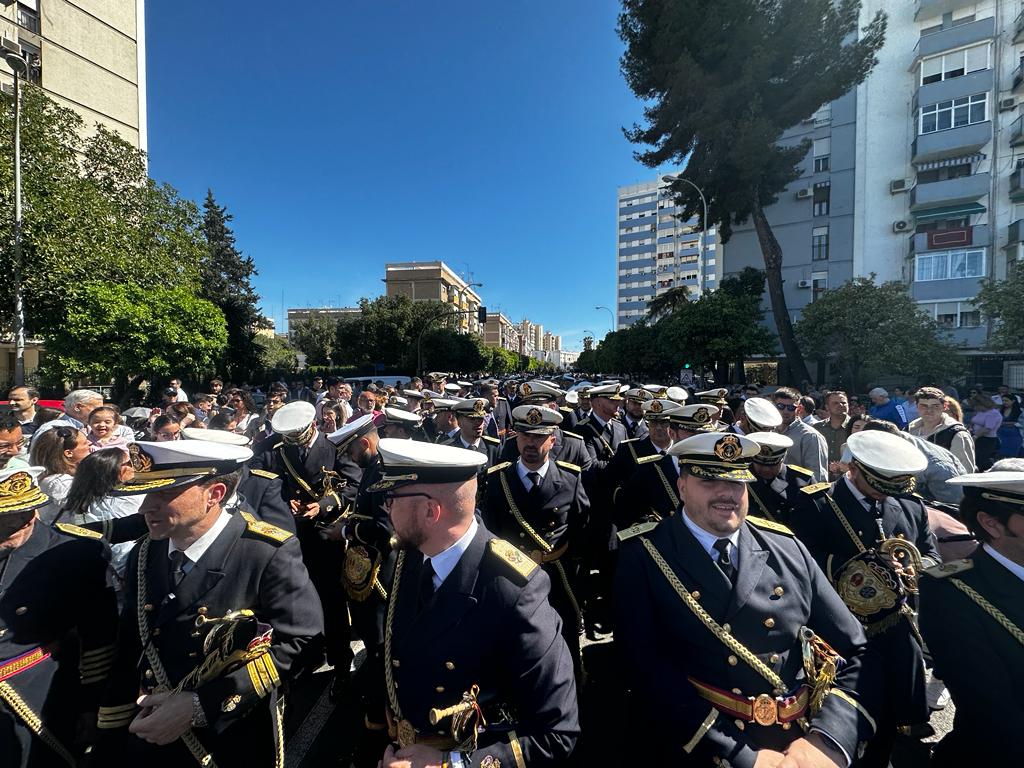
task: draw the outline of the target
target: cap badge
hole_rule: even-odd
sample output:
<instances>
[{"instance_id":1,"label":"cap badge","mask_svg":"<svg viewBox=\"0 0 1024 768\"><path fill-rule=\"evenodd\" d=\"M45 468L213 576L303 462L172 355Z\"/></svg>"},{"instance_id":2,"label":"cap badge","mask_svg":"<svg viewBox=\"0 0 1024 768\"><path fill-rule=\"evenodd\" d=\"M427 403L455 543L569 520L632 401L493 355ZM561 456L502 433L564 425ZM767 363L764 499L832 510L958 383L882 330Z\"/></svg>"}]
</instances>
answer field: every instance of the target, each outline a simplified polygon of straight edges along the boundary
<instances>
[{"instance_id":1,"label":"cap badge","mask_svg":"<svg viewBox=\"0 0 1024 768\"><path fill-rule=\"evenodd\" d=\"M656 397L661 398L666 398L668 397L667 393L667 389L663 388L656 393Z\"/></svg>"},{"instance_id":2,"label":"cap badge","mask_svg":"<svg viewBox=\"0 0 1024 768\"><path fill-rule=\"evenodd\" d=\"M19 472L12 475L1 483L0 481L0 497L16 497L21 496L28 492L32 486L32 479L31 475L25 472Z\"/></svg>"},{"instance_id":3,"label":"cap badge","mask_svg":"<svg viewBox=\"0 0 1024 768\"><path fill-rule=\"evenodd\" d=\"M704 408L698 408L695 412L693 416L694 421L700 424L706 423L710 420L711 416L709 410Z\"/></svg>"},{"instance_id":4,"label":"cap badge","mask_svg":"<svg viewBox=\"0 0 1024 768\"><path fill-rule=\"evenodd\" d=\"M531 395L533 391L531 385L528 383L523 383L520 388L521 393L523 396L527 396Z\"/></svg>"},{"instance_id":5,"label":"cap badge","mask_svg":"<svg viewBox=\"0 0 1024 768\"><path fill-rule=\"evenodd\" d=\"M649 410L654 413L661 413L663 410L663 406L660 400L655 400L650 406Z\"/></svg>"},{"instance_id":6,"label":"cap badge","mask_svg":"<svg viewBox=\"0 0 1024 768\"><path fill-rule=\"evenodd\" d=\"M742 448L738 439L735 435L730 434L718 440L715 445L714 450L715 455L721 460L729 462L735 461L742 453Z\"/></svg>"},{"instance_id":7,"label":"cap badge","mask_svg":"<svg viewBox=\"0 0 1024 768\"><path fill-rule=\"evenodd\" d=\"M526 414L526 423L531 426L536 426L542 424L543 420L543 416L538 408L533 408Z\"/></svg>"},{"instance_id":8,"label":"cap badge","mask_svg":"<svg viewBox=\"0 0 1024 768\"><path fill-rule=\"evenodd\" d=\"M481 417L486 415L485 404L485 400L475 400L473 408L473 415Z\"/></svg>"},{"instance_id":9,"label":"cap badge","mask_svg":"<svg viewBox=\"0 0 1024 768\"><path fill-rule=\"evenodd\" d=\"M132 466L137 472L146 472L150 471L153 465L152 458L140 447L135 443L129 444L129 455Z\"/></svg>"}]
</instances>

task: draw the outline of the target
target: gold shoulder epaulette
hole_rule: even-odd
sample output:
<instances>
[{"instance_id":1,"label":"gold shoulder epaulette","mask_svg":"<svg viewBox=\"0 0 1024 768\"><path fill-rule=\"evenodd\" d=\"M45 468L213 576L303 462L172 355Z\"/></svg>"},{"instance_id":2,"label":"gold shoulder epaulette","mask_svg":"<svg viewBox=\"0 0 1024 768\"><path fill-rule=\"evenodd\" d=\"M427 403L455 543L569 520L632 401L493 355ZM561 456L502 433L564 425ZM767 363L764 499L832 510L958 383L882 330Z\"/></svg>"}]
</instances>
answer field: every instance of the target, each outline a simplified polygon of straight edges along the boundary
<instances>
[{"instance_id":1,"label":"gold shoulder epaulette","mask_svg":"<svg viewBox=\"0 0 1024 768\"><path fill-rule=\"evenodd\" d=\"M243 510L239 512L246 521L248 530L253 533L262 537L281 543L287 540L293 536L290 532L269 523L259 520L249 512Z\"/></svg>"},{"instance_id":2,"label":"gold shoulder epaulette","mask_svg":"<svg viewBox=\"0 0 1024 768\"><path fill-rule=\"evenodd\" d=\"M791 536L796 536L791 529L784 525L773 521L748 514L746 520L757 527Z\"/></svg>"},{"instance_id":3,"label":"gold shoulder epaulette","mask_svg":"<svg viewBox=\"0 0 1024 768\"><path fill-rule=\"evenodd\" d=\"M928 568L922 569L924 573L933 578L940 579L959 574L972 569L974 565L973 559L965 558L942 563Z\"/></svg>"},{"instance_id":4,"label":"gold shoulder epaulette","mask_svg":"<svg viewBox=\"0 0 1024 768\"><path fill-rule=\"evenodd\" d=\"M494 538L489 541L489 550L501 560L508 565L517 573L527 580L538 566L533 560L508 542L499 538Z\"/></svg>"},{"instance_id":5,"label":"gold shoulder epaulette","mask_svg":"<svg viewBox=\"0 0 1024 768\"><path fill-rule=\"evenodd\" d=\"M590 421L589 417L586 418L580 421L578 421L576 426L582 426L589 425Z\"/></svg>"},{"instance_id":6,"label":"gold shoulder epaulette","mask_svg":"<svg viewBox=\"0 0 1024 768\"><path fill-rule=\"evenodd\" d=\"M562 434L582 441L585 439L582 436L574 432L562 429Z\"/></svg>"},{"instance_id":7,"label":"gold shoulder epaulette","mask_svg":"<svg viewBox=\"0 0 1024 768\"><path fill-rule=\"evenodd\" d=\"M250 474L267 479L276 479L280 477L278 474L267 470L259 469L250 469L249 472Z\"/></svg>"},{"instance_id":8,"label":"gold shoulder epaulette","mask_svg":"<svg viewBox=\"0 0 1024 768\"><path fill-rule=\"evenodd\" d=\"M582 471L580 466L566 461L556 460L556 465L567 470L577 473L579 473Z\"/></svg>"},{"instance_id":9,"label":"gold shoulder epaulette","mask_svg":"<svg viewBox=\"0 0 1024 768\"><path fill-rule=\"evenodd\" d=\"M485 441L493 444L500 445L501 441L498 439L488 435L483 435L482 438Z\"/></svg>"},{"instance_id":10,"label":"gold shoulder epaulette","mask_svg":"<svg viewBox=\"0 0 1024 768\"><path fill-rule=\"evenodd\" d=\"M490 474L501 471L513 464L509 461L505 461L498 464L494 465L487 469L487 474Z\"/></svg>"},{"instance_id":11,"label":"gold shoulder epaulette","mask_svg":"<svg viewBox=\"0 0 1024 768\"><path fill-rule=\"evenodd\" d=\"M806 486L800 489L801 493L809 495L815 495L831 488L831 483L825 482L817 483Z\"/></svg>"},{"instance_id":12,"label":"gold shoulder epaulette","mask_svg":"<svg viewBox=\"0 0 1024 768\"><path fill-rule=\"evenodd\" d=\"M657 522L649 521L650 522L639 523L616 533L620 542L623 542L633 537L644 534L652 530L657 526Z\"/></svg>"},{"instance_id":13,"label":"gold shoulder epaulette","mask_svg":"<svg viewBox=\"0 0 1024 768\"><path fill-rule=\"evenodd\" d=\"M559 406L559 410L567 412L573 412L573 409L569 407L565 406Z\"/></svg>"},{"instance_id":14,"label":"gold shoulder epaulette","mask_svg":"<svg viewBox=\"0 0 1024 768\"><path fill-rule=\"evenodd\" d=\"M636 463L640 465L655 462L662 458L662 454L655 453L651 455L638 458Z\"/></svg>"},{"instance_id":15,"label":"gold shoulder epaulette","mask_svg":"<svg viewBox=\"0 0 1024 768\"><path fill-rule=\"evenodd\" d=\"M103 539L102 533L81 527L76 525L65 523L58 523L54 526L60 531L66 534L88 538Z\"/></svg>"},{"instance_id":16,"label":"gold shoulder epaulette","mask_svg":"<svg viewBox=\"0 0 1024 768\"><path fill-rule=\"evenodd\" d=\"M788 469L806 477L813 477L813 471L809 469L796 465L790 464L786 464Z\"/></svg>"}]
</instances>

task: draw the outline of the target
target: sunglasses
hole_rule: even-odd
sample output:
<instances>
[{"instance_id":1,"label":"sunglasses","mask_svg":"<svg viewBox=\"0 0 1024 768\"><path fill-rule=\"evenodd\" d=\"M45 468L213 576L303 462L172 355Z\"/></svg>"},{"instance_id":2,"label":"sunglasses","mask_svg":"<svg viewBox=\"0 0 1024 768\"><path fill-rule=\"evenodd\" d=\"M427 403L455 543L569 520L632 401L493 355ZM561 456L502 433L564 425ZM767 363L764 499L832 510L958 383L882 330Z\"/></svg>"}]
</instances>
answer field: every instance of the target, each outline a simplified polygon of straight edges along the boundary
<instances>
[{"instance_id":1,"label":"sunglasses","mask_svg":"<svg viewBox=\"0 0 1024 768\"><path fill-rule=\"evenodd\" d=\"M793 412L797 409L797 404L790 404L776 403L776 407L781 411L785 412L786 411Z\"/></svg>"}]
</instances>

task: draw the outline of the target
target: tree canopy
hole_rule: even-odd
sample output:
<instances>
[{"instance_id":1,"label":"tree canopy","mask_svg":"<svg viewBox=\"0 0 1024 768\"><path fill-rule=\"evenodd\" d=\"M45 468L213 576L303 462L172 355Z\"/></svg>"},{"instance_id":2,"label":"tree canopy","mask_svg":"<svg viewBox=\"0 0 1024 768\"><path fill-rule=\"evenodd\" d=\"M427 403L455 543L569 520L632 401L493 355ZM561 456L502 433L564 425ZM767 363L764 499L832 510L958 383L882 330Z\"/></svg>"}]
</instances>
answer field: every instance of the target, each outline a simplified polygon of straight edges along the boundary
<instances>
[{"instance_id":1,"label":"tree canopy","mask_svg":"<svg viewBox=\"0 0 1024 768\"><path fill-rule=\"evenodd\" d=\"M976 299L975 304L986 318L995 321L993 329L987 343L988 349L1019 352L1024 350L1024 280L1024 262L1012 261L1008 266L1007 276L1004 280L992 279L985 279Z\"/></svg>"},{"instance_id":2,"label":"tree canopy","mask_svg":"<svg viewBox=\"0 0 1024 768\"><path fill-rule=\"evenodd\" d=\"M709 206L709 219L702 227L718 226L722 242L729 240L732 226L753 219L762 252L773 314L793 380L808 378L802 355L793 333L781 279L782 252L763 209L778 199L778 194L801 175L798 165L812 145L809 139L788 147L778 143L783 133L862 82L877 62L876 54L885 40L886 16L881 12L858 34L859 0L721 0L712 6L701 0L624 0L618 31L626 46L621 69L633 93L644 102L645 123L625 131L629 141L651 148L637 153L637 158L650 167L685 163L686 178L702 190ZM699 193L680 180L671 187L683 209L682 219L703 215Z\"/></svg>"},{"instance_id":3,"label":"tree canopy","mask_svg":"<svg viewBox=\"0 0 1024 768\"><path fill-rule=\"evenodd\" d=\"M899 375L910 376L922 381L947 379L957 373L960 363L956 350L935 322L925 314L909 295L904 285L894 282L876 285L872 278L858 278L837 288L826 291L805 309L795 331L808 354L822 360L831 359L837 370L840 384L859 392L862 385L883 376Z\"/></svg>"},{"instance_id":4,"label":"tree canopy","mask_svg":"<svg viewBox=\"0 0 1024 768\"><path fill-rule=\"evenodd\" d=\"M328 365L332 357L335 346L338 329L338 320L330 315L318 312L311 312L308 317L296 323L294 328L290 328L294 339L294 346L306 355L306 364L315 366Z\"/></svg>"}]
</instances>

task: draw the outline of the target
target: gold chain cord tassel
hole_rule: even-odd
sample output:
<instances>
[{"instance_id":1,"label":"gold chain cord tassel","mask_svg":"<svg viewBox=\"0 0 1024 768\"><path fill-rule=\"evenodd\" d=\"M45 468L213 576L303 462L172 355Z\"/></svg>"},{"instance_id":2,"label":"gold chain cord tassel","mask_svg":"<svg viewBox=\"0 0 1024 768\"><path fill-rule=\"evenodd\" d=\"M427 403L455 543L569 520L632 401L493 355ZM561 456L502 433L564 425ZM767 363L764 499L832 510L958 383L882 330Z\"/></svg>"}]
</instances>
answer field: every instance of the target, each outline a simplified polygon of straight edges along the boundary
<instances>
[{"instance_id":1,"label":"gold chain cord tassel","mask_svg":"<svg viewBox=\"0 0 1024 768\"><path fill-rule=\"evenodd\" d=\"M42 741L48 746L65 762L72 768L76 766L77 762L71 754L44 725L39 717L20 696L11 685L6 682L0 682L0 700Z\"/></svg>"}]
</instances>

